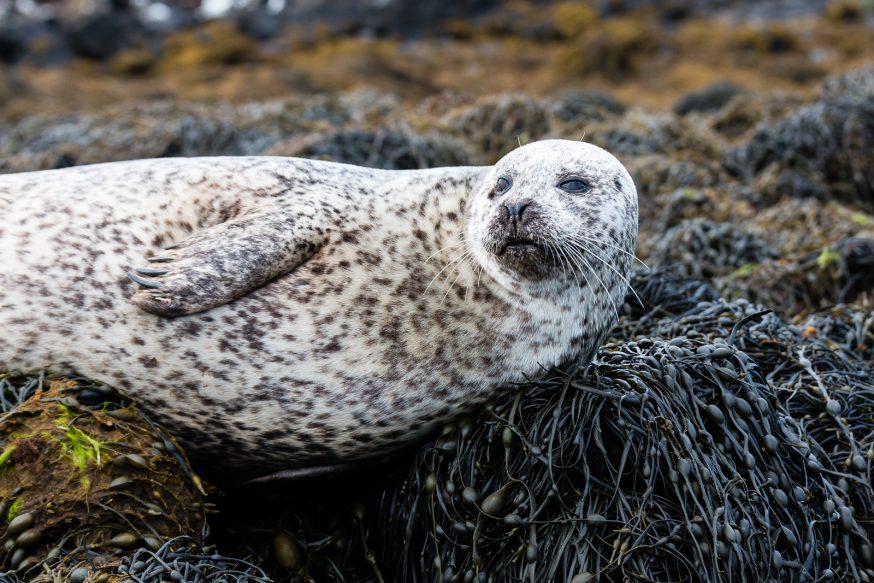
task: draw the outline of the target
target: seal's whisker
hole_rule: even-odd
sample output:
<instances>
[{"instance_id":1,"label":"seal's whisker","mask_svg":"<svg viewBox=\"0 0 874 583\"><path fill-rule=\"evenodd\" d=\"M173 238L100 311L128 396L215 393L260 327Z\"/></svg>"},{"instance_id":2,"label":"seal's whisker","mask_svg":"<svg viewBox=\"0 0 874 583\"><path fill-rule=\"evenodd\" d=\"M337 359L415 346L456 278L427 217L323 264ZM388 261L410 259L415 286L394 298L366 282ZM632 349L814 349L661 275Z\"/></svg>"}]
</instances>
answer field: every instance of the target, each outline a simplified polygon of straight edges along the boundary
<instances>
[{"instance_id":1,"label":"seal's whisker","mask_svg":"<svg viewBox=\"0 0 874 583\"><path fill-rule=\"evenodd\" d=\"M449 294L452 290L458 280L461 276L463 272L462 268L471 257L469 252L466 252L463 257L461 261L456 265L455 271L457 274L455 278L446 290L441 300L440 305L442 306ZM448 282L448 275L446 279Z\"/></svg>"},{"instance_id":2,"label":"seal's whisker","mask_svg":"<svg viewBox=\"0 0 874 583\"><path fill-rule=\"evenodd\" d=\"M467 250L451 262L455 264L453 269L446 273L441 286L441 291L445 288L449 279L454 273L458 274L452 284L450 284L450 290L461 273L461 268L472 255L472 251Z\"/></svg>"},{"instance_id":3,"label":"seal's whisker","mask_svg":"<svg viewBox=\"0 0 874 583\"><path fill-rule=\"evenodd\" d=\"M460 240L453 244L438 249L427 258L424 263L430 262L429 261L441 252L445 250L455 248L464 243L463 235Z\"/></svg>"},{"instance_id":4,"label":"seal's whisker","mask_svg":"<svg viewBox=\"0 0 874 583\"><path fill-rule=\"evenodd\" d=\"M570 264L574 267L573 272L575 276L578 286L580 285L579 278L575 275L578 273L582 276L591 293L592 288L591 284L582 268L577 262L573 262L571 257L566 253L560 249L567 259Z\"/></svg>"},{"instance_id":5,"label":"seal's whisker","mask_svg":"<svg viewBox=\"0 0 874 583\"><path fill-rule=\"evenodd\" d=\"M580 281L578 271L574 267L573 263L569 257L562 253L560 248L555 248L558 252L558 256L563 265L567 262L567 269L565 270L563 266L563 272L566 271L573 277L578 286L580 285Z\"/></svg>"},{"instance_id":6,"label":"seal's whisker","mask_svg":"<svg viewBox=\"0 0 874 583\"><path fill-rule=\"evenodd\" d=\"M563 263L560 260L557 254L553 249L552 245L548 244L546 247L548 253L552 258L553 262L558 263L561 269L562 273L567 273Z\"/></svg>"},{"instance_id":7,"label":"seal's whisker","mask_svg":"<svg viewBox=\"0 0 874 583\"><path fill-rule=\"evenodd\" d=\"M565 256L560 247L551 243L545 243L547 249L554 250L556 258L559 262L563 273L569 273L571 274L579 287L580 281L572 262L569 257Z\"/></svg>"},{"instance_id":8,"label":"seal's whisker","mask_svg":"<svg viewBox=\"0 0 874 583\"><path fill-rule=\"evenodd\" d=\"M595 277L604 290L604 291L614 308L617 316L621 315L617 305L612 296L609 289L603 281L596 271L580 252L577 248L571 248L569 251L575 254L587 266L589 270Z\"/></svg>"},{"instance_id":9,"label":"seal's whisker","mask_svg":"<svg viewBox=\"0 0 874 583\"><path fill-rule=\"evenodd\" d=\"M466 287L465 296L465 302L468 298L468 294L472 285L475 289L479 287L481 275L482 275L483 269L482 265L474 258L473 253L471 253L470 259L474 272L473 276L468 279L468 283Z\"/></svg>"},{"instance_id":10,"label":"seal's whisker","mask_svg":"<svg viewBox=\"0 0 874 583\"><path fill-rule=\"evenodd\" d=\"M457 257L451 260L434 276L426 287L423 293L427 292L436 279L447 269L454 264L462 259L466 255L471 251L467 250ZM445 278L448 279L449 275Z\"/></svg>"},{"instance_id":11,"label":"seal's whisker","mask_svg":"<svg viewBox=\"0 0 874 583\"><path fill-rule=\"evenodd\" d=\"M648 265L634 254L616 245L612 245L608 243L594 239L578 234L572 234L569 238L580 241L584 241L606 246L617 250L629 256L634 260L647 269L651 269L649 265Z\"/></svg>"},{"instance_id":12,"label":"seal's whisker","mask_svg":"<svg viewBox=\"0 0 874 583\"><path fill-rule=\"evenodd\" d=\"M627 284L628 288L636 298L642 308L645 308L644 304L629 280L626 276L621 273L606 260L591 249L581 243L577 248L590 254L615 273Z\"/></svg>"}]
</instances>

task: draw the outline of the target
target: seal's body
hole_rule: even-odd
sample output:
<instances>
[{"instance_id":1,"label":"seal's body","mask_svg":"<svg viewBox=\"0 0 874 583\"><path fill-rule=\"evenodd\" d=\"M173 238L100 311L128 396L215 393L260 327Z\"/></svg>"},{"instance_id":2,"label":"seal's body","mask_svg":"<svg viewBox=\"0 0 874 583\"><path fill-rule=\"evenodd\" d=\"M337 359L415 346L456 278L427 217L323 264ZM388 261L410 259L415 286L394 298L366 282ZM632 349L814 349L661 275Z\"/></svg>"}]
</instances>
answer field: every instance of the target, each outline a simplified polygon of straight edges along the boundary
<instances>
[{"instance_id":1,"label":"seal's body","mask_svg":"<svg viewBox=\"0 0 874 583\"><path fill-rule=\"evenodd\" d=\"M409 171L385 171L324 162L283 158L214 158L145 160L0 176L0 369L76 372L123 389L180 438L194 455L232 467L267 470L330 460L349 460L393 448L464 408L489 397L499 387L542 375L549 367L594 353L623 298L637 227L636 190L626 170L611 156L593 145L545 140L518 149L493 166Z\"/></svg>"}]
</instances>

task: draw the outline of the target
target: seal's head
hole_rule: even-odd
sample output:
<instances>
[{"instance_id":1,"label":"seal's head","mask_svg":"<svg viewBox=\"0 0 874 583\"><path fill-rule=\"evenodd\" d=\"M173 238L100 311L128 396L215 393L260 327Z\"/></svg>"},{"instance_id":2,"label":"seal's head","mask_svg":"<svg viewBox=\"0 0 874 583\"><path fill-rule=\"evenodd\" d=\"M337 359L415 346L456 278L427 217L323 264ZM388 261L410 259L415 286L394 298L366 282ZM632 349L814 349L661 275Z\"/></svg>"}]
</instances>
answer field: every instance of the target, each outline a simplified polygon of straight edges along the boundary
<instances>
[{"instance_id":1,"label":"seal's head","mask_svg":"<svg viewBox=\"0 0 874 583\"><path fill-rule=\"evenodd\" d=\"M629 173L615 157L601 148L587 143L561 140L544 140L520 147L498 161L469 201L467 235L473 255L484 269L496 279L518 286L519 282L571 284L609 269L627 271L627 261L634 250L637 231L637 193Z\"/></svg>"}]
</instances>

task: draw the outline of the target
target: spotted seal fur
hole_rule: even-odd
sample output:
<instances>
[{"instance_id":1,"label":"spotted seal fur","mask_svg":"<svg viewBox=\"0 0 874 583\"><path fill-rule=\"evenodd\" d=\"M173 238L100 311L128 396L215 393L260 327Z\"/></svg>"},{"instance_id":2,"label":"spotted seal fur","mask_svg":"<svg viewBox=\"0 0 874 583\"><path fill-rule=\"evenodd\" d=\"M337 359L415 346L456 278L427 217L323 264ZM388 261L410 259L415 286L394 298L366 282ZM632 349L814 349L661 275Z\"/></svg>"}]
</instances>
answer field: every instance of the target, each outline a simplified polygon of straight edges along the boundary
<instances>
[{"instance_id":1,"label":"spotted seal fur","mask_svg":"<svg viewBox=\"0 0 874 583\"><path fill-rule=\"evenodd\" d=\"M586 143L548 139L517 148L493 166L389 171L294 158L242 157L142 160L0 176L0 369L74 372L114 385L132 396L182 440L192 454L227 468L267 470L334 460L350 460L392 449L509 384L535 378L554 365L590 357L601 342L623 297L637 232L637 191L626 169L608 152Z\"/></svg>"}]
</instances>

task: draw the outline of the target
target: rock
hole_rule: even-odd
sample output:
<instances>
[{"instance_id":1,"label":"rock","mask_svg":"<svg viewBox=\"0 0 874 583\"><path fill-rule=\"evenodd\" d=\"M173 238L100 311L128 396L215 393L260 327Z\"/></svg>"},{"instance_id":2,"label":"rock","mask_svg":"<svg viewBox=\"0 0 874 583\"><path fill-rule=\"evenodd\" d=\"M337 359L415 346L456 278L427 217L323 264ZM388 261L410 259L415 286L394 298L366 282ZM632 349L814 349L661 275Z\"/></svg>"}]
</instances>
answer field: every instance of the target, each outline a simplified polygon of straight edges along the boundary
<instances>
[{"instance_id":1,"label":"rock","mask_svg":"<svg viewBox=\"0 0 874 583\"><path fill-rule=\"evenodd\" d=\"M484 163L492 163L522 143L542 139L551 129L550 113L545 103L526 96L505 94L497 96L482 98L470 106L461 108L446 115L441 122L446 131L473 146L481 156Z\"/></svg>"},{"instance_id":2,"label":"rock","mask_svg":"<svg viewBox=\"0 0 874 583\"><path fill-rule=\"evenodd\" d=\"M677 101L673 109L679 115L686 115L693 112L710 112L719 110L738 95L744 92L743 88L731 81L720 81L701 89L687 94Z\"/></svg>"},{"instance_id":3,"label":"rock","mask_svg":"<svg viewBox=\"0 0 874 583\"><path fill-rule=\"evenodd\" d=\"M16 28L8 26L0 26L0 63L7 66L17 63L26 53L26 42L20 30Z\"/></svg>"},{"instance_id":4,"label":"rock","mask_svg":"<svg viewBox=\"0 0 874 583\"><path fill-rule=\"evenodd\" d=\"M127 0L112 0L109 11L94 14L71 26L68 32L68 41L71 48L76 55L84 58L103 61L107 60L128 46L133 42L133 38L140 29L140 25Z\"/></svg>"},{"instance_id":5,"label":"rock","mask_svg":"<svg viewBox=\"0 0 874 583\"><path fill-rule=\"evenodd\" d=\"M652 250L645 258L652 267L666 269L683 276L711 278L733 272L737 269L749 264L757 264L776 256L776 252L757 236L732 223L720 223L705 219L697 218L685 221L673 227L657 239Z\"/></svg>"},{"instance_id":6,"label":"rock","mask_svg":"<svg viewBox=\"0 0 874 583\"><path fill-rule=\"evenodd\" d=\"M32 560L28 572L34 576L42 572L42 561L55 561L59 553L72 562L86 559L86 549L102 548L106 544L117 546L127 530L133 528L166 539L181 535L200 536L205 518L200 505L202 487L183 454L173 455L155 450L151 445L154 441L172 439L137 412L131 419L123 421L107 414L120 405L121 397L104 401L94 409L83 406L75 399L78 393L88 389L88 384L50 377L41 393L26 400L2 417L0 428L5 444L0 481L0 496L6 503L9 527L0 531L0 543L13 539L17 547L26 548ZM150 469L140 468L136 470L108 462L115 456L134 452L149 461ZM1 386L4 404L17 387L28 387L28 378L3 374ZM124 495L118 495L109 485L123 472L130 477ZM105 549L103 557L108 558L112 553Z\"/></svg>"},{"instance_id":7,"label":"rock","mask_svg":"<svg viewBox=\"0 0 874 583\"><path fill-rule=\"evenodd\" d=\"M746 177L768 170L768 174L775 176L783 172L791 172L826 186L821 195L856 204L865 209L874 209L874 166L871 162L871 153L874 149L874 96L864 97L849 96L824 99L800 108L775 125L761 125L747 142L729 154L727 165ZM796 177L769 182L765 187L779 197L781 185L797 183L800 179Z\"/></svg>"},{"instance_id":8,"label":"rock","mask_svg":"<svg viewBox=\"0 0 874 583\"><path fill-rule=\"evenodd\" d=\"M568 90L559 94L551 104L551 109L556 118L566 123L589 123L593 121L602 121L615 116L624 114L627 108L611 94L603 92L575 90Z\"/></svg>"},{"instance_id":9,"label":"rock","mask_svg":"<svg viewBox=\"0 0 874 583\"><path fill-rule=\"evenodd\" d=\"M377 168L398 170L474 164L474 159L465 146L457 140L436 134L423 137L408 131L374 130L342 130L327 134L317 133L273 145L266 153L272 155L294 156L335 161Z\"/></svg>"}]
</instances>

